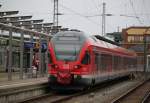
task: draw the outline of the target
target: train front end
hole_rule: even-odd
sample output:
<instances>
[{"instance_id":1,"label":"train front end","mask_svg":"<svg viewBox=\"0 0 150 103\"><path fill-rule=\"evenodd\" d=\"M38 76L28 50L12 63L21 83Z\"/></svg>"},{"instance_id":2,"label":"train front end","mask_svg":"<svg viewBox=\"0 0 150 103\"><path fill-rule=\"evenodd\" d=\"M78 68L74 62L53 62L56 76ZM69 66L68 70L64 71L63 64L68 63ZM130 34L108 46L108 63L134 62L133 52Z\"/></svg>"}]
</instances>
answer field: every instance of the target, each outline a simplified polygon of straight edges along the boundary
<instances>
[{"instance_id":1,"label":"train front end","mask_svg":"<svg viewBox=\"0 0 150 103\"><path fill-rule=\"evenodd\" d=\"M89 60L90 58L88 53L87 55L87 48L88 46L86 42L87 38L82 32L67 31L65 32L60 32L55 35L51 40L49 47L49 56L50 60L49 67L49 80L50 84L54 84L65 85L70 85L78 83L81 83L82 75L90 74L89 73L89 69L90 65L88 65Z\"/></svg>"}]
</instances>

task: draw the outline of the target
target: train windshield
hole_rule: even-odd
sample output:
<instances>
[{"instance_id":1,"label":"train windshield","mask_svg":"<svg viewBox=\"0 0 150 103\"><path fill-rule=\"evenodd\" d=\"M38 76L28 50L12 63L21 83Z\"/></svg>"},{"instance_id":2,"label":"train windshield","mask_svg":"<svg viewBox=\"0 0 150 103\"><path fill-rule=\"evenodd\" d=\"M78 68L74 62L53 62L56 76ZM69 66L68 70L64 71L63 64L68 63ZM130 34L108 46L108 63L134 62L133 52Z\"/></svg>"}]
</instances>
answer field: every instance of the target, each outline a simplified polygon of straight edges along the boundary
<instances>
[{"instance_id":1,"label":"train windshield","mask_svg":"<svg viewBox=\"0 0 150 103\"><path fill-rule=\"evenodd\" d=\"M76 44L70 44L69 42L67 43L60 43L62 44L59 43L55 44L55 51L56 57L58 60L73 61L77 59L77 54L79 53L80 49L80 45Z\"/></svg>"},{"instance_id":2,"label":"train windshield","mask_svg":"<svg viewBox=\"0 0 150 103\"><path fill-rule=\"evenodd\" d=\"M85 40L85 38L84 38L80 35L73 33L65 33L64 35L64 32L62 36L62 34L57 35L53 38L52 39L52 44L53 42L56 58L58 60L73 61L77 60L77 58L82 47L83 43Z\"/></svg>"}]
</instances>

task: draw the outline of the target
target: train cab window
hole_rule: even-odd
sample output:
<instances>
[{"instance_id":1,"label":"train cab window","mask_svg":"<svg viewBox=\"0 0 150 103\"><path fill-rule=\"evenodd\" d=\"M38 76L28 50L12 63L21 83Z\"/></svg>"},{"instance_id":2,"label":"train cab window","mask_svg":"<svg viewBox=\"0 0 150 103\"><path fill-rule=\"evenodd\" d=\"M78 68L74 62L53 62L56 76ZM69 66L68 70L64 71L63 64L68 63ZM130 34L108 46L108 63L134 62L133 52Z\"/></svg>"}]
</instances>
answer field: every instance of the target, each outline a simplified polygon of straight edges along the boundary
<instances>
[{"instance_id":1,"label":"train cab window","mask_svg":"<svg viewBox=\"0 0 150 103\"><path fill-rule=\"evenodd\" d=\"M48 51L48 63L51 64L52 64L52 58L50 53Z\"/></svg>"},{"instance_id":2,"label":"train cab window","mask_svg":"<svg viewBox=\"0 0 150 103\"><path fill-rule=\"evenodd\" d=\"M86 65L90 63L90 56L89 52L86 52L84 56L84 57L81 62L82 64L86 64Z\"/></svg>"}]
</instances>

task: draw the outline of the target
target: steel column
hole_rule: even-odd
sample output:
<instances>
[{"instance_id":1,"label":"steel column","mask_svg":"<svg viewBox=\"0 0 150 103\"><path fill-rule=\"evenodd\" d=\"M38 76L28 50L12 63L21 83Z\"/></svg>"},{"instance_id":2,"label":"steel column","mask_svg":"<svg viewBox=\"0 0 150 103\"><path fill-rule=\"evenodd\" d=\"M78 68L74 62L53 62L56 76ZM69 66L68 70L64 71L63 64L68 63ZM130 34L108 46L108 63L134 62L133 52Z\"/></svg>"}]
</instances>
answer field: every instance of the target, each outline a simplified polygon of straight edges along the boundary
<instances>
[{"instance_id":1,"label":"steel column","mask_svg":"<svg viewBox=\"0 0 150 103\"><path fill-rule=\"evenodd\" d=\"M8 54L9 52L8 57L8 80L12 80L12 29L10 27L9 32L9 41Z\"/></svg>"},{"instance_id":2,"label":"steel column","mask_svg":"<svg viewBox=\"0 0 150 103\"><path fill-rule=\"evenodd\" d=\"M23 56L24 52L23 54L24 50L24 36L23 32L21 32L21 36L20 45L20 79L23 79Z\"/></svg>"},{"instance_id":3,"label":"steel column","mask_svg":"<svg viewBox=\"0 0 150 103\"><path fill-rule=\"evenodd\" d=\"M45 59L46 65L46 73L48 73L48 54L49 50L48 49L49 41L49 37L48 36L46 37L47 43L47 48L45 53L45 57L46 61Z\"/></svg>"},{"instance_id":4,"label":"steel column","mask_svg":"<svg viewBox=\"0 0 150 103\"><path fill-rule=\"evenodd\" d=\"M1 58L2 60L2 65L5 70L6 70L6 57L5 59L6 53L5 54L6 49L5 48L1 46L1 50L3 51L0 51L0 52L4 54L4 56L3 54ZM3 32L4 32L2 28L1 31L0 37L4 38L3 37Z\"/></svg>"},{"instance_id":5,"label":"steel column","mask_svg":"<svg viewBox=\"0 0 150 103\"><path fill-rule=\"evenodd\" d=\"M106 17L105 13L105 9L106 3L103 3L103 7L102 20L102 36L105 36L105 21L106 23L105 19L105 15Z\"/></svg>"},{"instance_id":6,"label":"steel column","mask_svg":"<svg viewBox=\"0 0 150 103\"><path fill-rule=\"evenodd\" d=\"M33 61L33 49L34 45L33 38L33 33L31 33L30 38L30 42L31 42L33 46L31 47L30 48L30 71L28 72L32 72L32 67L33 63L32 65Z\"/></svg>"},{"instance_id":7,"label":"steel column","mask_svg":"<svg viewBox=\"0 0 150 103\"><path fill-rule=\"evenodd\" d=\"M41 40L41 35L39 33L39 72L40 76L43 76L43 68L41 68L41 51L42 47Z\"/></svg>"}]
</instances>

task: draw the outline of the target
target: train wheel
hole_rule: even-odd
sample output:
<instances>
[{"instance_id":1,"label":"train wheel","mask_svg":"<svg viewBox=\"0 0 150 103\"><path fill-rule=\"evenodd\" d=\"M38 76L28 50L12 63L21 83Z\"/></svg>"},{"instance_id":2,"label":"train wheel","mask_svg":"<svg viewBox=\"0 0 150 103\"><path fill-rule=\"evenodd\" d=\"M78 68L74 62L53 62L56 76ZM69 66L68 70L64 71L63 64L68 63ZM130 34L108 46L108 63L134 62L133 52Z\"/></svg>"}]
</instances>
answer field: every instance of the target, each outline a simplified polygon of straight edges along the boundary
<instances>
[{"instance_id":1,"label":"train wheel","mask_svg":"<svg viewBox=\"0 0 150 103\"><path fill-rule=\"evenodd\" d=\"M92 79L91 82L91 84L90 84L86 86L85 86L83 90L87 90L93 88L93 87L95 84L95 79Z\"/></svg>"},{"instance_id":2,"label":"train wheel","mask_svg":"<svg viewBox=\"0 0 150 103\"><path fill-rule=\"evenodd\" d=\"M129 76L130 80L134 80L135 78L135 76L132 72Z\"/></svg>"},{"instance_id":3,"label":"train wheel","mask_svg":"<svg viewBox=\"0 0 150 103\"><path fill-rule=\"evenodd\" d=\"M92 79L92 85L91 83L92 87L95 85L95 79Z\"/></svg>"},{"instance_id":4,"label":"train wheel","mask_svg":"<svg viewBox=\"0 0 150 103\"><path fill-rule=\"evenodd\" d=\"M74 75L72 73L71 78L71 82L73 85L74 81Z\"/></svg>"},{"instance_id":5,"label":"train wheel","mask_svg":"<svg viewBox=\"0 0 150 103\"><path fill-rule=\"evenodd\" d=\"M93 78L91 82L91 84L88 89L93 88L93 87L95 84L95 79Z\"/></svg>"}]
</instances>

